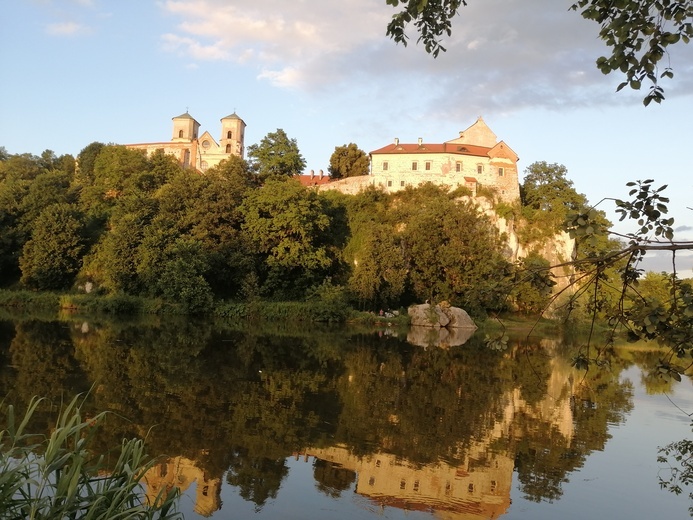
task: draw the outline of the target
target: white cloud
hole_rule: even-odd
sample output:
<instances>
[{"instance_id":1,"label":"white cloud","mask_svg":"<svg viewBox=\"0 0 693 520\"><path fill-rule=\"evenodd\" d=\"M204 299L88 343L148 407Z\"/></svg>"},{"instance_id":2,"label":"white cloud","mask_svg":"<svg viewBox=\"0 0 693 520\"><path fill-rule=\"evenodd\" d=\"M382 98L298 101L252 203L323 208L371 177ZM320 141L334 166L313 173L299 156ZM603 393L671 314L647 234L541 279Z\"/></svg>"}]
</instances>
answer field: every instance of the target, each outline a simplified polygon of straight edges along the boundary
<instances>
[{"instance_id":1,"label":"white cloud","mask_svg":"<svg viewBox=\"0 0 693 520\"><path fill-rule=\"evenodd\" d=\"M164 49L168 51L175 52L192 57L199 60L225 60L229 58L229 53L218 43L207 45L202 44L193 38L187 37L183 37L173 34L164 34L162 38Z\"/></svg>"},{"instance_id":2,"label":"white cloud","mask_svg":"<svg viewBox=\"0 0 693 520\"><path fill-rule=\"evenodd\" d=\"M489 0L464 7L453 21L453 35L444 42L447 52L434 59L415 44L416 35L412 33L409 47L396 46L385 34L387 22L395 11L382 0L237 0L231 3L226 0L163 0L159 6L178 21L176 28L163 37L165 48L196 59L231 61L260 69L259 78L282 88L329 91L347 83L364 85L386 81L391 92L411 97L413 91L420 91L431 107L449 111L470 110L481 113L491 109L503 111L535 106L554 107L598 105L606 101L594 92L614 88L622 80L615 76L602 76L593 63L605 50L597 36L598 26L582 19L578 13L568 11L565 3L552 0ZM457 97L457 106L450 106L451 96ZM681 68L690 60L678 60Z\"/></svg>"},{"instance_id":3,"label":"white cloud","mask_svg":"<svg viewBox=\"0 0 693 520\"><path fill-rule=\"evenodd\" d=\"M80 24L75 22L64 22L60 23L55 23L46 25L46 30L47 34L54 36L71 36L82 33L87 32L86 28Z\"/></svg>"}]
</instances>

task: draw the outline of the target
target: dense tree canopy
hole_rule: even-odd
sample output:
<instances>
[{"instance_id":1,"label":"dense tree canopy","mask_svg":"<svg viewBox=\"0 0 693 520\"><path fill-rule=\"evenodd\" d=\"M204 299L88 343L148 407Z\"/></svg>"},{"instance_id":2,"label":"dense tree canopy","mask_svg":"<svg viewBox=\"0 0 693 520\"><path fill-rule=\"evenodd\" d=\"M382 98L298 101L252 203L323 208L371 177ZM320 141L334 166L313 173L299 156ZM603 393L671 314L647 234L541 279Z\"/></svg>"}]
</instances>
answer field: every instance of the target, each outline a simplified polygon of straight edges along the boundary
<instances>
[{"instance_id":1,"label":"dense tree canopy","mask_svg":"<svg viewBox=\"0 0 693 520\"><path fill-rule=\"evenodd\" d=\"M328 169L331 178L335 179L339 179L356 176L367 175L369 170L369 160L368 155L355 144L352 143L336 147L330 158L330 165Z\"/></svg>"},{"instance_id":2,"label":"dense tree canopy","mask_svg":"<svg viewBox=\"0 0 693 520\"><path fill-rule=\"evenodd\" d=\"M262 139L260 143L249 146L247 150L250 163L254 171L263 179L273 175L292 176L301 174L305 170L306 162L299 150L296 139L289 138L283 129L277 129L276 132L270 132Z\"/></svg>"},{"instance_id":3,"label":"dense tree canopy","mask_svg":"<svg viewBox=\"0 0 693 520\"><path fill-rule=\"evenodd\" d=\"M643 100L646 105L652 101L659 102L664 99L663 90L659 83L660 78L673 78L673 71L667 60L669 46L681 42L688 43L693 34L693 1L686 0L577 0L570 9L580 12L583 18L597 22L600 27L599 36L611 50L611 55L597 58L596 65L605 74L620 71L626 77L617 89L627 86L637 90L645 80L651 87ZM401 8L387 25L387 34L397 42L406 45L407 39L406 29L409 24L413 24L418 35L418 41L423 43L425 50L435 56L445 50L440 40L452 33L452 20L470 0L386 0L386 4ZM663 59L666 65L663 70L658 69Z\"/></svg>"}]
</instances>

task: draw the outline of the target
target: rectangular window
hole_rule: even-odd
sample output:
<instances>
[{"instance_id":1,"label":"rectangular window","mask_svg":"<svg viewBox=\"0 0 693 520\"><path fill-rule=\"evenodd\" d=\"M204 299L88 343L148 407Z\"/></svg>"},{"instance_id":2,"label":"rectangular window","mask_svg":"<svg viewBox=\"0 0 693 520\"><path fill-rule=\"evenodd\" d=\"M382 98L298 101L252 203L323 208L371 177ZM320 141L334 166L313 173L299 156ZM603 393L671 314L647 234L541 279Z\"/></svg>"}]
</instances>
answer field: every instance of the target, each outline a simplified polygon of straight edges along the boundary
<instances>
[{"instance_id":1,"label":"rectangular window","mask_svg":"<svg viewBox=\"0 0 693 520\"><path fill-rule=\"evenodd\" d=\"M387 186L390 187L392 187L392 181L390 180L387 181Z\"/></svg>"},{"instance_id":2,"label":"rectangular window","mask_svg":"<svg viewBox=\"0 0 693 520\"><path fill-rule=\"evenodd\" d=\"M405 186L405 181L403 180L401 181L400 182L400 186L403 187Z\"/></svg>"},{"instance_id":3,"label":"rectangular window","mask_svg":"<svg viewBox=\"0 0 693 520\"><path fill-rule=\"evenodd\" d=\"M382 169L383 171L387 171L389 166L387 161L384 161L383 164Z\"/></svg>"},{"instance_id":4,"label":"rectangular window","mask_svg":"<svg viewBox=\"0 0 693 520\"><path fill-rule=\"evenodd\" d=\"M412 162L412 171L414 171L418 170L418 162Z\"/></svg>"},{"instance_id":5,"label":"rectangular window","mask_svg":"<svg viewBox=\"0 0 693 520\"><path fill-rule=\"evenodd\" d=\"M455 166L456 172L461 172L462 170L462 163L458 161Z\"/></svg>"},{"instance_id":6,"label":"rectangular window","mask_svg":"<svg viewBox=\"0 0 693 520\"><path fill-rule=\"evenodd\" d=\"M482 174L483 172L483 165L479 164L477 166L477 172L478 174Z\"/></svg>"},{"instance_id":7,"label":"rectangular window","mask_svg":"<svg viewBox=\"0 0 693 520\"><path fill-rule=\"evenodd\" d=\"M503 175L504 177L504 169L503 167L499 167L498 170L498 175L502 177Z\"/></svg>"},{"instance_id":8,"label":"rectangular window","mask_svg":"<svg viewBox=\"0 0 693 520\"><path fill-rule=\"evenodd\" d=\"M431 163L430 161L426 161L425 164L425 169L426 171L430 171L431 169Z\"/></svg>"}]
</instances>

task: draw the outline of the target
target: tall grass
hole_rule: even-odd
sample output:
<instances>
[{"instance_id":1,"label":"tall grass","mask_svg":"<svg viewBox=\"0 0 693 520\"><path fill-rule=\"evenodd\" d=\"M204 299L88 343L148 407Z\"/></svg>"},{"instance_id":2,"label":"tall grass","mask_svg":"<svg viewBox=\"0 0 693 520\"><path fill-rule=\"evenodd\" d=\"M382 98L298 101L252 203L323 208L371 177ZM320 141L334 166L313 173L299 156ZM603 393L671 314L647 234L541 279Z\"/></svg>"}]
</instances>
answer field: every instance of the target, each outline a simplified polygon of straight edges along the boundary
<instances>
[{"instance_id":1,"label":"tall grass","mask_svg":"<svg viewBox=\"0 0 693 520\"><path fill-rule=\"evenodd\" d=\"M105 417L105 412L87 420L82 417L78 396L58 413L55 427L49 436L26 432L27 426L42 399L33 398L23 417L18 420L13 406L6 406L6 428L0 432L0 518L48 520L53 519L110 519L179 519L183 516L174 509L178 493L176 488L167 494L160 494L152 504L146 502L140 480L155 461L147 462L143 441L139 439L123 440L115 465L106 465L104 456L91 453L89 446L99 425Z\"/></svg>"}]
</instances>

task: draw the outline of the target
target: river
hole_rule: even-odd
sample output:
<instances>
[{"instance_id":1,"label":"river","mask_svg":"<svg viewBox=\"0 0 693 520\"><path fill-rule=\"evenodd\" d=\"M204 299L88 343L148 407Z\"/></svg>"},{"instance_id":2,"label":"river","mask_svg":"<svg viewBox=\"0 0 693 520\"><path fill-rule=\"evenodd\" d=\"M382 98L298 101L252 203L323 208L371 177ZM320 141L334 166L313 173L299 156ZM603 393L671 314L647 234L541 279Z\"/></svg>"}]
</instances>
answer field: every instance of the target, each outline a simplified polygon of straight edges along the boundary
<instances>
[{"instance_id":1,"label":"river","mask_svg":"<svg viewBox=\"0 0 693 520\"><path fill-rule=\"evenodd\" d=\"M588 372L572 369L570 361L584 341L558 337L512 335L507 350L488 349L479 333L459 346L419 346L409 343L403 331L273 326L260 329L215 322L150 318L130 321L67 317L57 320L16 317L0 321L0 388L7 401L23 408L35 394L57 403L87 391L87 409L112 411L97 438L97 447L106 453L125 437L146 436L149 454L158 457L158 463L146 476L148 494L175 485L183 491L179 506L186 519L371 519L564 519L605 518L614 519L689 518L688 489L680 497L659 488L658 476L667 474L657 461L658 447L692 436L688 413L693 412L692 380L666 381L648 375L662 354L645 345L622 345L600 355L600 366L593 365ZM51 414L47 411L35 415L32 427L38 431L51 428Z\"/></svg>"}]
</instances>

